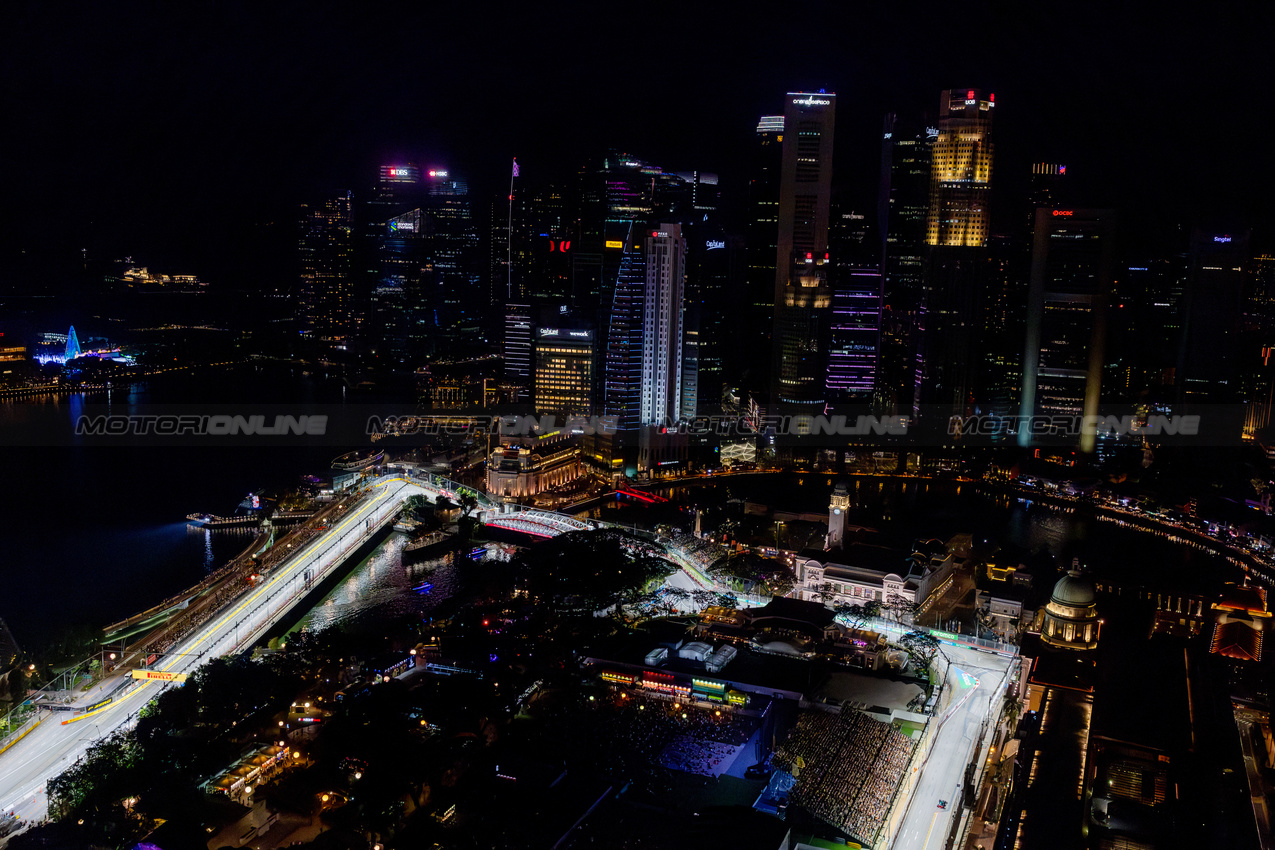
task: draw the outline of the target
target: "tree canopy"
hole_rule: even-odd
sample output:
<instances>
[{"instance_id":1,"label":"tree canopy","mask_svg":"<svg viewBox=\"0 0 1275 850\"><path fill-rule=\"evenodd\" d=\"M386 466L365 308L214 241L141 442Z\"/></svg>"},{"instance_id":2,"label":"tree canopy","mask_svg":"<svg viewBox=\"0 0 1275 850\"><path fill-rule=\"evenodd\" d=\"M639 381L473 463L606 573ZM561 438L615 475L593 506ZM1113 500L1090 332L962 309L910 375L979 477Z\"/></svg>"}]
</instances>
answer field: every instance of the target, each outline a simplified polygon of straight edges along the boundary
<instances>
[{"instance_id":1,"label":"tree canopy","mask_svg":"<svg viewBox=\"0 0 1275 850\"><path fill-rule=\"evenodd\" d=\"M708 571L711 576L729 583L738 583L745 592L753 590L775 597L787 595L793 588L796 577L792 569L782 561L764 557L752 552L741 552L730 554L713 563Z\"/></svg>"},{"instance_id":2,"label":"tree canopy","mask_svg":"<svg viewBox=\"0 0 1275 850\"><path fill-rule=\"evenodd\" d=\"M881 602L874 600L866 600L860 604L842 604L835 607L836 614L845 620L849 628L856 630L861 629L872 619L881 616Z\"/></svg>"},{"instance_id":3,"label":"tree canopy","mask_svg":"<svg viewBox=\"0 0 1275 850\"><path fill-rule=\"evenodd\" d=\"M904 635L899 642L902 647L908 651L910 655L922 662L922 666L928 667L938 651L939 641L929 633L924 631L914 630Z\"/></svg>"},{"instance_id":4,"label":"tree canopy","mask_svg":"<svg viewBox=\"0 0 1275 850\"><path fill-rule=\"evenodd\" d=\"M533 595L561 610L600 611L635 602L650 585L673 572L673 565L655 555L647 542L615 529L602 529L568 532L542 542L520 553L517 565L521 580Z\"/></svg>"}]
</instances>

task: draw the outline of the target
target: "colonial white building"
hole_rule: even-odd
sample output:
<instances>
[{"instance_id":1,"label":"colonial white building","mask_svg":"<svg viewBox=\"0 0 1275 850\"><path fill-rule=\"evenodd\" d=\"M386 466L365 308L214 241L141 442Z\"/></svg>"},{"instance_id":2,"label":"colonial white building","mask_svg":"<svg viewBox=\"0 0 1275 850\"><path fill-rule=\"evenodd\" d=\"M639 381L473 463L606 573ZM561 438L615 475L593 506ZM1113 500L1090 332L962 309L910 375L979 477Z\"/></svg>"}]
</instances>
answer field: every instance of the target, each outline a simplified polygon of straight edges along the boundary
<instances>
[{"instance_id":1,"label":"colonial white building","mask_svg":"<svg viewBox=\"0 0 1275 850\"><path fill-rule=\"evenodd\" d=\"M808 601L821 601L831 606L842 604L854 605L873 600L884 604L897 597L911 603L922 603L951 573L952 559L950 555L927 557L920 553L909 554L904 550L861 544L854 544L837 551L822 553L805 553L796 559L797 584L793 595Z\"/></svg>"}]
</instances>

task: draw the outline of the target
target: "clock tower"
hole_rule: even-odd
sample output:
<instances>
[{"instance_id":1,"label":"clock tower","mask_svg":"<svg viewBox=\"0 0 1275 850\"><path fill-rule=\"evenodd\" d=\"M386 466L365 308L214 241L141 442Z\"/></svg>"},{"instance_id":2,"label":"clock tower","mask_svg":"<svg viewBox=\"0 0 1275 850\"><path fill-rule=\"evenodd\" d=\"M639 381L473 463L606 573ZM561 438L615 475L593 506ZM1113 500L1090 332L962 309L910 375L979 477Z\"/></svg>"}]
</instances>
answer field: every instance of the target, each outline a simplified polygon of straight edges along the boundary
<instances>
[{"instance_id":1,"label":"clock tower","mask_svg":"<svg viewBox=\"0 0 1275 850\"><path fill-rule=\"evenodd\" d=\"M826 539L826 549L829 550L842 548L848 510L850 505L850 497L845 483L838 483L835 487L830 501L828 525L828 533Z\"/></svg>"}]
</instances>

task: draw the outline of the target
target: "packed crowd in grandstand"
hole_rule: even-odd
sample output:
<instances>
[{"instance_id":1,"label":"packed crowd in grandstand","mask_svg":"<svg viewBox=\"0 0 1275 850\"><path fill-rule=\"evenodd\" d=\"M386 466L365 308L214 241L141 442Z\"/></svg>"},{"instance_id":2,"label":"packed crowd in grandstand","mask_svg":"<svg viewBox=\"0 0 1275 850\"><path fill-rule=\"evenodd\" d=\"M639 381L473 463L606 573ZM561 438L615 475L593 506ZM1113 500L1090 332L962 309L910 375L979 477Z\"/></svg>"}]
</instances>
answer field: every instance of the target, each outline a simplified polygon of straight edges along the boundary
<instances>
[{"instance_id":1,"label":"packed crowd in grandstand","mask_svg":"<svg viewBox=\"0 0 1275 850\"><path fill-rule=\"evenodd\" d=\"M613 752L608 755L619 763L654 763L669 768L708 776L719 774L729 766L740 749L751 737L758 724L757 718L741 715L729 709L713 709L659 699L625 696L597 702L590 718L594 739Z\"/></svg>"},{"instance_id":2,"label":"packed crowd in grandstand","mask_svg":"<svg viewBox=\"0 0 1275 850\"><path fill-rule=\"evenodd\" d=\"M729 554L729 549L712 540L700 538L694 535L685 533L676 533L671 535L672 545L681 550L690 561L702 571L707 571L712 564Z\"/></svg>"},{"instance_id":3,"label":"packed crowd in grandstand","mask_svg":"<svg viewBox=\"0 0 1275 850\"><path fill-rule=\"evenodd\" d=\"M798 780L791 797L817 817L840 828L858 840L871 842L881 827L895 793L903 777L913 750L913 739L888 723L879 721L845 706L839 714L816 710L802 711L796 726L774 754L773 764L794 774Z\"/></svg>"}]
</instances>

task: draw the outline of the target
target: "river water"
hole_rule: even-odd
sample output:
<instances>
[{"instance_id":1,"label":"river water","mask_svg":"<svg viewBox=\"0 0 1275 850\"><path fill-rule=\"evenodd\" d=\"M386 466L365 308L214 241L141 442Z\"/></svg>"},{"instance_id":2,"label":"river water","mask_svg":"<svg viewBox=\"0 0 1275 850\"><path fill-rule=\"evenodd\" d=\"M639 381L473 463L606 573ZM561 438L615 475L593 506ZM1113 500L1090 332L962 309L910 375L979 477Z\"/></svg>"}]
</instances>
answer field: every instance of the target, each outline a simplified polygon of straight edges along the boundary
<instances>
[{"instance_id":1,"label":"river water","mask_svg":"<svg viewBox=\"0 0 1275 850\"><path fill-rule=\"evenodd\" d=\"M0 613L21 645L36 648L77 626L100 627L146 608L192 584L242 550L251 537L196 529L183 520L189 512L231 513L245 494L264 488L290 488L304 473L323 473L340 449L292 447L74 448L9 450L5 459L6 506L0 526ZM888 541L904 547L916 539L968 533L1031 550L1046 549L1065 563L1078 556L1085 565L1122 574L1224 572L1224 562L1196 550L1086 516L1062 514L954 482L848 477L854 506L849 521L879 529ZM452 565L439 564L432 597L419 597L399 555L403 538L395 534L330 594L304 622L313 628L370 612L421 613L448 594ZM711 523L728 514L730 499L757 500L789 510L825 513L835 477L806 475L740 477L668 492L675 500L703 508ZM264 396L286 402L339 402L344 397L338 384L281 367L227 377L225 389L241 400ZM144 387L114 393L113 403L190 401L191 384L153 382ZM648 524L673 516L688 529L694 520L665 510L609 505L593 512L607 519ZM71 418L82 399L64 398L6 404L54 404ZM197 387L201 401L216 394L206 381Z\"/></svg>"}]
</instances>

